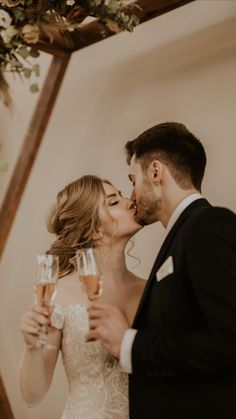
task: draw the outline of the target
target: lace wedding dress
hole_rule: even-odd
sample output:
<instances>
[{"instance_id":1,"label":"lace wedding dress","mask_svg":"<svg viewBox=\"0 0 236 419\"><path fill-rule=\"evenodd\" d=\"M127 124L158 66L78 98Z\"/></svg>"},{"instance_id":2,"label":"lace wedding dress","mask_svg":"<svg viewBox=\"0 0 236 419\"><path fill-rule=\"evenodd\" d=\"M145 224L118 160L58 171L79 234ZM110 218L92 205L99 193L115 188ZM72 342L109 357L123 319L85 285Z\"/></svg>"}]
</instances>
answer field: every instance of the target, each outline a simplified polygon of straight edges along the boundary
<instances>
[{"instance_id":1,"label":"lace wedding dress","mask_svg":"<svg viewBox=\"0 0 236 419\"><path fill-rule=\"evenodd\" d=\"M51 320L52 326L62 330L62 341L61 346L62 358L68 382L68 397L64 411L61 419L128 419L128 377L120 368L118 361L113 358L109 355L98 341L86 342L85 337L88 331L88 317L86 307L78 304L63 307L56 304Z\"/></svg>"}]
</instances>

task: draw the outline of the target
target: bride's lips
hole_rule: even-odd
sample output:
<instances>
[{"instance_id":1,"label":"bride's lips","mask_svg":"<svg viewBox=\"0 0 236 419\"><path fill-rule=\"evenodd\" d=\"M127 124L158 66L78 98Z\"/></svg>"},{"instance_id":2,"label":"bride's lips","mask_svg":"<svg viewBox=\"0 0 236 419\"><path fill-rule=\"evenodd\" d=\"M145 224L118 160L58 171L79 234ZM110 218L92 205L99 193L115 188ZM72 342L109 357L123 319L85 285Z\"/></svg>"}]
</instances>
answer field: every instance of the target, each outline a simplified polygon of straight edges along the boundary
<instances>
[{"instance_id":1,"label":"bride's lips","mask_svg":"<svg viewBox=\"0 0 236 419\"><path fill-rule=\"evenodd\" d=\"M135 216L137 213L137 206L134 204L131 208L133 212L133 216Z\"/></svg>"}]
</instances>

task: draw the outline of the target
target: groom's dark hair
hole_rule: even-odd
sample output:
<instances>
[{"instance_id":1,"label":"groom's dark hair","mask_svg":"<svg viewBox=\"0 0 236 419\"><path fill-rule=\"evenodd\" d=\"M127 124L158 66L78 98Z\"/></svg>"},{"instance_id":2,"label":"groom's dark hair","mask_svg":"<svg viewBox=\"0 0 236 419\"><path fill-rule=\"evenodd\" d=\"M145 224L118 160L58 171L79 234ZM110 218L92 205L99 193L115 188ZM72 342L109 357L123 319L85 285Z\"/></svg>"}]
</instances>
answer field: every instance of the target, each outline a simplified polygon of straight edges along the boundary
<instances>
[{"instance_id":1,"label":"groom's dark hair","mask_svg":"<svg viewBox=\"0 0 236 419\"><path fill-rule=\"evenodd\" d=\"M156 125L145 131L135 139L126 143L125 148L127 155L127 161L129 165L133 154L141 165L143 172L145 172L150 163L154 160L159 160L166 164L177 184L185 190L193 186L200 192L206 164L206 155L203 146L197 137L192 134L183 124L175 122L167 122Z\"/></svg>"}]
</instances>

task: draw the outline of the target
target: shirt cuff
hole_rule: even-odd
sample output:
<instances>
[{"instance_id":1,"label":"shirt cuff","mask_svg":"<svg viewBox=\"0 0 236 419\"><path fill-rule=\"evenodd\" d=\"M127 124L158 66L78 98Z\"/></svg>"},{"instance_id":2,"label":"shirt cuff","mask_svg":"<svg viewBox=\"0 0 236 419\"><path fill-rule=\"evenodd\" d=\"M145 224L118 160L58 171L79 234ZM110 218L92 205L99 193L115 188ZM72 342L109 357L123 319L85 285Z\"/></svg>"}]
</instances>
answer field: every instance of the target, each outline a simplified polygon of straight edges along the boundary
<instances>
[{"instance_id":1,"label":"shirt cuff","mask_svg":"<svg viewBox=\"0 0 236 419\"><path fill-rule=\"evenodd\" d=\"M130 374L132 373L132 359L131 355L132 347L137 331L136 329L128 329L125 333L122 340L120 350L120 365L122 369L126 372Z\"/></svg>"}]
</instances>

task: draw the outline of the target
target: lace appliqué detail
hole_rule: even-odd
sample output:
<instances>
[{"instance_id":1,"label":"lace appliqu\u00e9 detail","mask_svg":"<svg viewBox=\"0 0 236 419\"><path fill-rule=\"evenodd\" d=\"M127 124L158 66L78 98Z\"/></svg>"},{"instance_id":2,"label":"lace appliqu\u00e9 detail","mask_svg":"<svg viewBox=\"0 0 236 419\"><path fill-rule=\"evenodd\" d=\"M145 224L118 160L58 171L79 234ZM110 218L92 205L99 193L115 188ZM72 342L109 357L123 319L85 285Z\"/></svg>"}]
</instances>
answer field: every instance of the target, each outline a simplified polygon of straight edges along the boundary
<instances>
[{"instance_id":1,"label":"lace appliqu\u00e9 detail","mask_svg":"<svg viewBox=\"0 0 236 419\"><path fill-rule=\"evenodd\" d=\"M69 391L67 402L61 419L128 419L128 377L126 373L122 371L117 360L113 358L109 355L98 341L88 342L84 341L89 328L87 311L86 307L79 305L73 305L64 307L56 306L53 313L52 320L52 325L57 328L62 329L62 341L61 346L63 362L68 381Z\"/></svg>"},{"instance_id":2,"label":"lace appliqu\u00e9 detail","mask_svg":"<svg viewBox=\"0 0 236 419\"><path fill-rule=\"evenodd\" d=\"M55 305L53 312L51 316L51 325L55 328L61 330L63 326L64 321L64 317L63 308L59 305Z\"/></svg>"}]
</instances>

